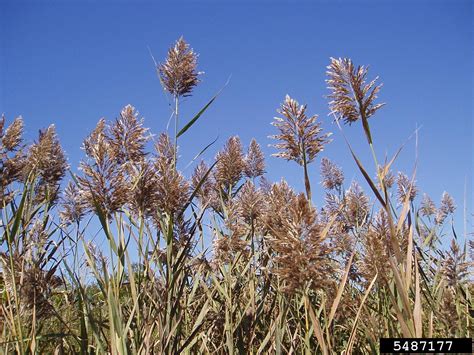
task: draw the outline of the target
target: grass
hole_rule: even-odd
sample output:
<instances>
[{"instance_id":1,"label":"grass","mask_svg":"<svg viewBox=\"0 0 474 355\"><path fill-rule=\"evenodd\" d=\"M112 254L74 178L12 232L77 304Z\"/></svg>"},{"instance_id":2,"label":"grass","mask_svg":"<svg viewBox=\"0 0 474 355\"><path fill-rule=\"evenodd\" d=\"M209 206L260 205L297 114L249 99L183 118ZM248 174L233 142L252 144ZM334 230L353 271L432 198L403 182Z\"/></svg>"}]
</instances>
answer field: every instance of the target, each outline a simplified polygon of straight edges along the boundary
<instances>
[{"instance_id":1,"label":"grass","mask_svg":"<svg viewBox=\"0 0 474 355\"><path fill-rule=\"evenodd\" d=\"M185 125L177 118L182 97L190 95L199 82L196 55L182 38L170 49L167 60L156 70L173 103L174 136L163 133L154 141L154 152L145 150L151 136L133 107L127 105L113 123L101 120L83 144L85 155L79 175L70 174L53 125L41 134L36 142L28 146L23 143L21 117L6 127L6 118L0 119L0 353L162 354L221 353L229 354L294 353L378 353L379 337L473 337L472 243L460 241L453 227L449 237L445 233L455 209L453 198L444 193L438 208L427 195L420 199L413 175L391 172L400 151L381 166L375 152L376 132L371 132L368 118L375 115L383 105L375 102L381 86L368 79L367 67L357 67L348 59L332 59L328 70L329 104L344 140L343 122L356 125L360 121L374 164L373 169L366 168L345 140L356 167L371 190L367 195L356 181L345 187L343 173L337 165L324 158L321 162L322 183L327 197L320 208L311 199L311 180L308 167L319 159L330 136L322 131L317 115L307 116L305 107L287 96L277 113L276 156L298 163L305 182L305 195L294 190L283 180L274 184L265 179L265 160L258 143L252 140L246 153L238 137L231 137L212 162L199 162L192 176L184 177L178 169L177 143L214 102L217 94ZM95 234L93 219L99 222L101 230ZM93 242L105 240L105 247L97 247ZM213 244L205 242L212 235Z\"/></svg>"}]
</instances>

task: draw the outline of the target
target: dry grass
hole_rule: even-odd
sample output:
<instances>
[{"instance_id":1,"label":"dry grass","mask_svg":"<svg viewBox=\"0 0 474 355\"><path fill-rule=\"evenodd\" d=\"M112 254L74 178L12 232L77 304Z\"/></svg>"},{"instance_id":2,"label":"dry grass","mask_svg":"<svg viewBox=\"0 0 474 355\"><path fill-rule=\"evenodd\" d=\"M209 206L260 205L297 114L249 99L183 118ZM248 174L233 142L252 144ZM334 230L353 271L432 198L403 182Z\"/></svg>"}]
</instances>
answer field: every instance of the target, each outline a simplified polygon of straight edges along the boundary
<instances>
[{"instance_id":1,"label":"dry grass","mask_svg":"<svg viewBox=\"0 0 474 355\"><path fill-rule=\"evenodd\" d=\"M102 119L82 144L85 156L80 166L81 173L64 182L69 168L53 126L40 133L38 140L27 147L22 140L23 121L20 117L8 124L4 116L0 121L0 353L162 354L191 353L377 353L379 337L473 337L472 241L462 243L448 223L456 208L453 199L445 192L438 207L428 195L419 198L414 176L392 171L398 153L381 167L378 162L368 120L383 106L374 102L381 87L370 81L367 85L368 68L355 66L350 59L332 59L329 68L330 108L343 134L340 120L350 124L360 120L374 161L375 179L347 144L356 166L370 188L366 193L356 181L345 185L344 173L336 164L321 156L321 177L326 196L322 207L311 202L311 180L308 173L310 164L316 164L329 140L329 134L322 132L318 117L306 115L306 108L287 96L273 124L277 129L276 156L297 162L303 169L306 194L298 193L284 181L272 183L265 178L265 158L255 139L245 147L238 137L230 137L213 161L197 163L191 178L179 172L178 140L217 98L213 97L195 117L179 128L180 97L189 96L198 84L197 56L181 38L169 51L168 59L157 68L165 90L172 96L175 125L174 136L162 132L154 141L154 151L147 151L147 142L153 138L132 106L126 106L113 123ZM95 234L92 219L100 222L101 232Z\"/></svg>"}]
</instances>

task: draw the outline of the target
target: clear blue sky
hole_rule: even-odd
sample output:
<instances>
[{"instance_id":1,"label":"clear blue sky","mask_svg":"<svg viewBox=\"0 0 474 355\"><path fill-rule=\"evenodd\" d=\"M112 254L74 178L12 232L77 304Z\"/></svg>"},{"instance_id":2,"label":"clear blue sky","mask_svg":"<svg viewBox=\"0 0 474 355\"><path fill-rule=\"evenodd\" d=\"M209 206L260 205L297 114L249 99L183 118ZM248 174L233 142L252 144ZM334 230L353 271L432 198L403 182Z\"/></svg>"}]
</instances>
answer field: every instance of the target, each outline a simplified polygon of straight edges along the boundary
<instances>
[{"instance_id":1,"label":"clear blue sky","mask_svg":"<svg viewBox=\"0 0 474 355\"><path fill-rule=\"evenodd\" d=\"M169 46L182 34L199 55L199 69L205 72L202 83L183 106L183 119L192 115L232 76L230 84L212 107L183 139L181 153L185 162L219 134L219 143L208 155L212 157L228 136L238 134L246 145L253 136L264 146L266 154L272 153L267 136L275 132L270 123L279 104L287 93L308 106L309 113L319 113L326 129L334 132L334 140L323 153L344 167L348 184L352 178L361 179L340 134L327 114L325 71L330 57L349 56L357 63L371 65L371 74L380 76L384 86L379 98L387 104L371 122L378 154L392 154L420 125L418 179L420 189L427 192L438 202L443 190L451 192L458 204L458 228L462 228L462 210L465 180L468 182L468 202L472 211L473 136L472 85L473 74L472 1L404 1L224 2L153 2L138 1L106 2L38 1L29 3L3 0L0 5L0 110L10 119L21 114L25 119L28 139L33 139L38 129L55 124L72 166L76 166L82 156L81 143L100 117L115 118L122 107L130 103L137 108L155 134L165 129L170 112L167 100L160 87L147 47L149 46L157 60L163 59ZM267 157L269 178L277 181L282 176L302 190L301 172L294 163ZM356 150L370 167L371 159L359 124L344 129ZM397 168L410 172L415 162L415 143L411 139L398 162ZM309 170L315 185L319 179L319 161ZM318 205L323 191L314 185L315 199Z\"/></svg>"}]
</instances>

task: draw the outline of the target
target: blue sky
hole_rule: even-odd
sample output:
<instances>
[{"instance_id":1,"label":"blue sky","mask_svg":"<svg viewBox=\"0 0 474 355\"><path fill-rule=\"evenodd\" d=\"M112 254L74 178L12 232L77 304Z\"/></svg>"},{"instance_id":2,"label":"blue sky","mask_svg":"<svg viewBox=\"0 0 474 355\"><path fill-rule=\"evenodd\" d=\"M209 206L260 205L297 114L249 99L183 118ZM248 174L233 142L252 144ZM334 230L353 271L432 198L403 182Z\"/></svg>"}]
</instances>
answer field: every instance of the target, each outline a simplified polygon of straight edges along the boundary
<instances>
[{"instance_id":1,"label":"blue sky","mask_svg":"<svg viewBox=\"0 0 474 355\"><path fill-rule=\"evenodd\" d=\"M21 114L25 120L28 139L33 140L38 130L54 122L73 168L82 157L81 143L100 117L115 118L123 106L130 103L136 107L154 133L164 130L170 114L168 101L160 86L148 50L149 46L157 60L163 59L169 46L182 34L199 55L199 69L205 72L202 83L181 107L183 120L189 119L231 77L230 83L212 107L182 140L181 149L183 166L203 147L219 135L219 141L207 156L212 157L229 135L239 135L246 145L255 136L267 153L268 175L271 180L278 180L283 176L293 185L302 190L302 173L296 164L268 156L272 151L267 136L276 133L270 125L276 109L287 94L308 105L308 112L319 114L325 129L334 132L333 141L322 155L331 158L345 169L347 184L352 179L361 180L340 133L329 117L326 95L325 72L330 57L349 57L359 64L371 64L371 75L379 75L384 85L379 100L388 103L370 122L378 155L391 154L419 127L417 180L421 190L430 194L438 203L444 189L453 194L459 208L456 222L461 229L465 182L468 186L468 208L472 212L473 137L472 82L473 76L472 1L444 1L404 1L225 2L126 2L76 2L70 1L0 2L0 110L10 120ZM360 124L343 128L361 159L372 169L370 154ZM417 156L413 138L408 142L395 168L411 173ZM323 193L319 184L319 160L310 168L315 200L318 205Z\"/></svg>"}]
</instances>

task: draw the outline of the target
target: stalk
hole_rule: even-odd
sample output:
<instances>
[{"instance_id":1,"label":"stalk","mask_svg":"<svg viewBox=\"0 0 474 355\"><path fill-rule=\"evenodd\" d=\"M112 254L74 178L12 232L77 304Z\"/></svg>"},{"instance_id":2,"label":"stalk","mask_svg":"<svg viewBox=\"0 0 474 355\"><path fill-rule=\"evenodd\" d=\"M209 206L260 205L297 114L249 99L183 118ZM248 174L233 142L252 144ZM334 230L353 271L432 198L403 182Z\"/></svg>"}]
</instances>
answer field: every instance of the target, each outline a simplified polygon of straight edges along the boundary
<instances>
[{"instance_id":1,"label":"stalk","mask_svg":"<svg viewBox=\"0 0 474 355\"><path fill-rule=\"evenodd\" d=\"M174 154L173 167L176 168L177 164L177 152L178 136L179 116L179 97L180 96L176 95L174 96L175 110L174 108L175 114L175 128L174 147Z\"/></svg>"},{"instance_id":2,"label":"stalk","mask_svg":"<svg viewBox=\"0 0 474 355\"><path fill-rule=\"evenodd\" d=\"M302 145L303 163L304 175L304 179L305 187L307 198L311 205L312 197L311 188L308 171L308 165L305 148L304 143L303 141Z\"/></svg>"},{"instance_id":3,"label":"stalk","mask_svg":"<svg viewBox=\"0 0 474 355\"><path fill-rule=\"evenodd\" d=\"M304 168L304 173L305 187L308 200L311 203L312 196L310 183L307 166L306 160L303 166Z\"/></svg>"}]
</instances>

